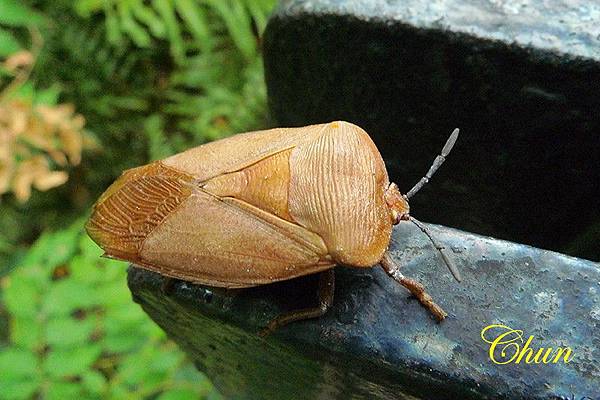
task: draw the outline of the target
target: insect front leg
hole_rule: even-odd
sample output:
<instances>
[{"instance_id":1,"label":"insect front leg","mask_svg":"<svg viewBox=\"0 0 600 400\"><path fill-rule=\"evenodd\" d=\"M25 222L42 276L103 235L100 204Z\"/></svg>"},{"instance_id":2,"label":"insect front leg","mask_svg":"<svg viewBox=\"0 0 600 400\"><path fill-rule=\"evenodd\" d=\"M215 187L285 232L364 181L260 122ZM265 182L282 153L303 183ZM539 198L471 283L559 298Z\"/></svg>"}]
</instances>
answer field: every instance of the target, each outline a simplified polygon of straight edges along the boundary
<instances>
[{"instance_id":1,"label":"insect front leg","mask_svg":"<svg viewBox=\"0 0 600 400\"><path fill-rule=\"evenodd\" d=\"M288 313L282 314L271 320L267 327L260 331L259 335L265 337L281 327L295 321L319 317L325 314L332 304L334 295L334 285L335 279L334 270L332 267L331 269L321 272L319 276L319 286L318 291L319 305L316 307L296 310Z\"/></svg>"},{"instance_id":2,"label":"insect front leg","mask_svg":"<svg viewBox=\"0 0 600 400\"><path fill-rule=\"evenodd\" d=\"M386 273L396 281L409 290L411 294L417 298L422 305L426 308L435 316L438 321L442 321L448 314L438 305L434 302L432 298L425 290L424 286L415 280L404 276L400 271L400 267L394 262L390 254L386 251L380 263Z\"/></svg>"}]
</instances>

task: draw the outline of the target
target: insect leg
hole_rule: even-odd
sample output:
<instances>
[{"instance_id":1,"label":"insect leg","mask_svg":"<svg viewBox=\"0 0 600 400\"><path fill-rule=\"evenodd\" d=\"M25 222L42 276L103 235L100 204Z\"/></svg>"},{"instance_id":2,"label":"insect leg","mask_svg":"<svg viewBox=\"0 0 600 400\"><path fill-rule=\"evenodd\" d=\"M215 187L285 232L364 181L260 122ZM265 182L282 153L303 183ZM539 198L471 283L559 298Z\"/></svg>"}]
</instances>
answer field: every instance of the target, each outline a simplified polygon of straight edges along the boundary
<instances>
[{"instance_id":1,"label":"insect leg","mask_svg":"<svg viewBox=\"0 0 600 400\"><path fill-rule=\"evenodd\" d=\"M333 267L331 269L321 272L319 278L319 286L318 290L319 304L317 307L296 310L288 313L282 314L271 320L267 327L260 331L259 335L264 337L272 333L277 329L292 322L306 319L315 318L324 315L333 303L335 277Z\"/></svg>"},{"instance_id":2,"label":"insect leg","mask_svg":"<svg viewBox=\"0 0 600 400\"><path fill-rule=\"evenodd\" d=\"M424 286L415 280L404 276L400 271L399 267L392 259L388 251L386 252L380 262L381 265L388 275L403 286L410 291L410 293L418 299L420 303L434 315L438 321L442 321L447 315L443 309L433 301L432 297L426 292Z\"/></svg>"}]
</instances>

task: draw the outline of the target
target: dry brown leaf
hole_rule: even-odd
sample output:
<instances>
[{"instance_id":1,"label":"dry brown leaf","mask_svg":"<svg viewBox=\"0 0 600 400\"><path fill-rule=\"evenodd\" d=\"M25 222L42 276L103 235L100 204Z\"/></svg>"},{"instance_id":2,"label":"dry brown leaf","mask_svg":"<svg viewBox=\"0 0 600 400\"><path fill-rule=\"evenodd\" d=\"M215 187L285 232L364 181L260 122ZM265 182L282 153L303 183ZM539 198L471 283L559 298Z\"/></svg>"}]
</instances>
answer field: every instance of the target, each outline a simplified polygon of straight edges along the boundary
<instances>
[{"instance_id":1,"label":"dry brown leaf","mask_svg":"<svg viewBox=\"0 0 600 400\"><path fill-rule=\"evenodd\" d=\"M82 149L92 143L84 133L85 117L75 113L74 105L66 103L54 106L44 105L37 105L17 100L0 102L0 194L12 191L19 202L25 202L30 198L32 187L44 191L64 184L68 179L68 172L59 169L76 165L81 162ZM28 54L19 53L10 57L5 63L10 61L9 66L14 69L29 65ZM51 166L58 166L59 170L51 170Z\"/></svg>"},{"instance_id":2,"label":"dry brown leaf","mask_svg":"<svg viewBox=\"0 0 600 400\"><path fill-rule=\"evenodd\" d=\"M57 150L50 150L49 149L48 154L52 159L55 162L60 166L63 167L67 166L68 162L67 160L67 156L62 152Z\"/></svg>"},{"instance_id":3,"label":"dry brown leaf","mask_svg":"<svg viewBox=\"0 0 600 400\"><path fill-rule=\"evenodd\" d=\"M48 124L58 127L65 123L65 121L69 120L74 112L74 105L66 103L68 104L60 104L56 106L39 105L36 109L37 113L39 113L43 120Z\"/></svg>"},{"instance_id":4,"label":"dry brown leaf","mask_svg":"<svg viewBox=\"0 0 600 400\"><path fill-rule=\"evenodd\" d=\"M13 179L12 186L14 194L19 202L24 202L28 200L31 195L31 187L37 173L41 170L43 171L44 164L43 166L44 159L40 159L41 155L24 161L19 164Z\"/></svg>"},{"instance_id":5,"label":"dry brown leaf","mask_svg":"<svg viewBox=\"0 0 600 400\"><path fill-rule=\"evenodd\" d=\"M18 167L12 182L12 188L16 198L21 203L26 202L31 196L31 186L33 182L33 178L35 177L35 169L31 160L27 160L20 163Z\"/></svg>"},{"instance_id":6,"label":"dry brown leaf","mask_svg":"<svg viewBox=\"0 0 600 400\"><path fill-rule=\"evenodd\" d=\"M63 151L68 155L69 160L72 165L77 165L80 163L83 143L83 139L81 133L73 130L61 130L60 135L59 133L62 143Z\"/></svg>"},{"instance_id":7,"label":"dry brown leaf","mask_svg":"<svg viewBox=\"0 0 600 400\"><path fill-rule=\"evenodd\" d=\"M8 116L7 124L9 128L15 136L23 133L26 129L28 123L29 113L27 108L23 104L19 102L15 102L11 108L11 112Z\"/></svg>"},{"instance_id":8,"label":"dry brown leaf","mask_svg":"<svg viewBox=\"0 0 600 400\"><path fill-rule=\"evenodd\" d=\"M46 191L57 186L64 184L68 179L68 174L63 171L46 171L41 173L34 178L33 184L35 188L41 191Z\"/></svg>"},{"instance_id":9,"label":"dry brown leaf","mask_svg":"<svg viewBox=\"0 0 600 400\"><path fill-rule=\"evenodd\" d=\"M12 153L13 149L12 148L14 140L13 141L13 136L9 130L4 128L0 124L0 160L6 160L12 157Z\"/></svg>"},{"instance_id":10,"label":"dry brown leaf","mask_svg":"<svg viewBox=\"0 0 600 400\"><path fill-rule=\"evenodd\" d=\"M11 179L14 172L14 162L11 160L0 160L0 194L3 194L9 191L11 182Z\"/></svg>"},{"instance_id":11,"label":"dry brown leaf","mask_svg":"<svg viewBox=\"0 0 600 400\"><path fill-rule=\"evenodd\" d=\"M5 60L3 64L5 69L11 72L15 72L17 69L27 67L33 64L34 60L34 56L31 52L26 50L22 50L15 53L10 56Z\"/></svg>"},{"instance_id":12,"label":"dry brown leaf","mask_svg":"<svg viewBox=\"0 0 600 400\"><path fill-rule=\"evenodd\" d=\"M75 114L72 119L72 124L71 128L76 131L81 131L85 125L86 120L84 116L80 114Z\"/></svg>"},{"instance_id":13,"label":"dry brown leaf","mask_svg":"<svg viewBox=\"0 0 600 400\"><path fill-rule=\"evenodd\" d=\"M43 133L39 130L35 130L33 125L30 124L25 132L21 135L18 138L22 141L37 149L47 152L53 151L55 147L53 143L52 136L47 135Z\"/></svg>"}]
</instances>

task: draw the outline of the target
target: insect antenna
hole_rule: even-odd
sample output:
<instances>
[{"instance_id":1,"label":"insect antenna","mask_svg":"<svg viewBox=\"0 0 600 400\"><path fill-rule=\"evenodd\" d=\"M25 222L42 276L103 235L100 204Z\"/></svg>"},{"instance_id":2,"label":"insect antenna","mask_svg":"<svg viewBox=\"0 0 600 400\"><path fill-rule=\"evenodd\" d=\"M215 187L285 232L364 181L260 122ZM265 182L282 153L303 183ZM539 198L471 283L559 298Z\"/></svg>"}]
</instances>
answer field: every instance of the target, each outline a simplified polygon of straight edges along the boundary
<instances>
[{"instance_id":1,"label":"insect antenna","mask_svg":"<svg viewBox=\"0 0 600 400\"><path fill-rule=\"evenodd\" d=\"M409 220L419 228L430 240L434 246L440 253L443 259L453 276L460 283L462 279L459 271L448 255L446 253L446 248L439 243L431 234L427 228L418 220L411 216L408 216Z\"/></svg>"},{"instance_id":2,"label":"insect antenna","mask_svg":"<svg viewBox=\"0 0 600 400\"><path fill-rule=\"evenodd\" d=\"M452 149L458 137L459 131L457 127L451 134L444 146L441 152L435 159L433 163L427 173L421 179L405 196L408 199L416 193L428 182L436 171L442 165Z\"/></svg>"}]
</instances>

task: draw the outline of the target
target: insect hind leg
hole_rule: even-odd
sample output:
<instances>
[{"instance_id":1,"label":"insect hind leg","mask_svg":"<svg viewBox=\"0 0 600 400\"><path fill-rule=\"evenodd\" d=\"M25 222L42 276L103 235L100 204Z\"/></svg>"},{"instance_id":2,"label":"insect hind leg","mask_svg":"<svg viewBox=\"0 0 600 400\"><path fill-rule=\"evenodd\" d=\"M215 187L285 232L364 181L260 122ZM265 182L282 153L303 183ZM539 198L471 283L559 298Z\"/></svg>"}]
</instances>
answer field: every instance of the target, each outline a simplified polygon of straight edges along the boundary
<instances>
[{"instance_id":1,"label":"insect hind leg","mask_svg":"<svg viewBox=\"0 0 600 400\"><path fill-rule=\"evenodd\" d=\"M392 259L390 254L387 251L380 262L381 265L388 275L407 289L414 296L418 299L421 304L433 314L438 321L442 321L447 317L447 313L438 305L434 301L432 297L426 292L424 286L416 280L407 277L400 273L399 267Z\"/></svg>"},{"instance_id":2,"label":"insect hind leg","mask_svg":"<svg viewBox=\"0 0 600 400\"><path fill-rule=\"evenodd\" d=\"M335 277L333 268L328 270L321 272L319 276L319 286L318 291L319 305L316 307L301 309L282 314L271 320L267 326L259 332L260 336L264 337L272 333L277 329L292 322L307 319L316 318L324 315L331 306L333 302Z\"/></svg>"}]
</instances>

